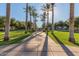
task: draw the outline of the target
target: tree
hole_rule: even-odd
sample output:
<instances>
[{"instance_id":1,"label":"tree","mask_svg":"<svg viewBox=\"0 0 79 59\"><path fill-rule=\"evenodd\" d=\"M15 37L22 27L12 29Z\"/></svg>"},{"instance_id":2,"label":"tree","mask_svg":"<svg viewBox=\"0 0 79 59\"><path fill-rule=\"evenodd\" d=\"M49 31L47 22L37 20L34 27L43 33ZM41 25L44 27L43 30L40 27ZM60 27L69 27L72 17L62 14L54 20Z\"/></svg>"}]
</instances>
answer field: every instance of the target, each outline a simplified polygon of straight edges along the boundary
<instances>
[{"instance_id":1,"label":"tree","mask_svg":"<svg viewBox=\"0 0 79 59\"><path fill-rule=\"evenodd\" d=\"M49 25L49 14L50 8L50 4L47 3L46 5L47 17L47 25L48 29L46 30L49 30L48 23Z\"/></svg>"},{"instance_id":2,"label":"tree","mask_svg":"<svg viewBox=\"0 0 79 59\"><path fill-rule=\"evenodd\" d=\"M15 18L11 18L10 21L10 30L14 30L16 25L16 19Z\"/></svg>"},{"instance_id":3,"label":"tree","mask_svg":"<svg viewBox=\"0 0 79 59\"><path fill-rule=\"evenodd\" d=\"M43 27L45 31L45 22L46 16L46 12L43 12L42 16L41 14L41 20L43 23Z\"/></svg>"},{"instance_id":4,"label":"tree","mask_svg":"<svg viewBox=\"0 0 79 59\"><path fill-rule=\"evenodd\" d=\"M75 43L74 32L74 3L70 3L70 13L69 26L69 41Z\"/></svg>"},{"instance_id":5,"label":"tree","mask_svg":"<svg viewBox=\"0 0 79 59\"><path fill-rule=\"evenodd\" d=\"M28 29L29 29L34 26L34 24L32 22L28 21L27 24ZM31 25L32 25L32 26L31 27ZM30 31L31 30L29 30L29 31Z\"/></svg>"},{"instance_id":6,"label":"tree","mask_svg":"<svg viewBox=\"0 0 79 59\"><path fill-rule=\"evenodd\" d=\"M30 22L32 22L32 18L31 17L32 16L32 6L28 6L28 11L30 16ZM31 27L31 26L30 26ZM31 29L31 28L30 28Z\"/></svg>"},{"instance_id":7,"label":"tree","mask_svg":"<svg viewBox=\"0 0 79 59\"><path fill-rule=\"evenodd\" d=\"M58 21L60 22L56 22L55 25L55 29L58 30L68 30L68 26L69 27L67 23L67 21L62 22L64 21Z\"/></svg>"},{"instance_id":8,"label":"tree","mask_svg":"<svg viewBox=\"0 0 79 59\"><path fill-rule=\"evenodd\" d=\"M79 31L79 17L76 17L75 20L75 27L77 30L78 33Z\"/></svg>"},{"instance_id":9,"label":"tree","mask_svg":"<svg viewBox=\"0 0 79 59\"><path fill-rule=\"evenodd\" d=\"M49 24L49 11L51 10L50 6L52 5L48 3L45 4L47 5L44 5L42 10L45 12L46 12L47 18L47 25ZM46 30L47 28L47 32L49 27L47 26L47 27Z\"/></svg>"},{"instance_id":10,"label":"tree","mask_svg":"<svg viewBox=\"0 0 79 59\"><path fill-rule=\"evenodd\" d=\"M10 3L7 3L6 6L6 15L5 26L5 30L4 41L8 41L9 40L9 36L10 24Z\"/></svg>"},{"instance_id":11,"label":"tree","mask_svg":"<svg viewBox=\"0 0 79 59\"><path fill-rule=\"evenodd\" d=\"M34 30L36 30L36 26L37 28L36 23L37 20L36 19L38 16L35 8L34 10L33 8L32 13L34 24Z\"/></svg>"},{"instance_id":12,"label":"tree","mask_svg":"<svg viewBox=\"0 0 79 59\"><path fill-rule=\"evenodd\" d=\"M11 19L10 23L10 26L15 26L16 21L15 18L11 18L10 21Z\"/></svg>"},{"instance_id":13,"label":"tree","mask_svg":"<svg viewBox=\"0 0 79 59\"><path fill-rule=\"evenodd\" d=\"M26 16L25 27L25 33L26 33L28 29L27 30L28 27L27 26L28 14L28 3L26 3Z\"/></svg>"},{"instance_id":14,"label":"tree","mask_svg":"<svg viewBox=\"0 0 79 59\"><path fill-rule=\"evenodd\" d=\"M4 27L4 22L6 18L5 16L0 16L0 27Z\"/></svg>"},{"instance_id":15,"label":"tree","mask_svg":"<svg viewBox=\"0 0 79 59\"><path fill-rule=\"evenodd\" d=\"M54 29L54 3L51 3L52 7L51 6L52 10L52 32Z\"/></svg>"}]
</instances>

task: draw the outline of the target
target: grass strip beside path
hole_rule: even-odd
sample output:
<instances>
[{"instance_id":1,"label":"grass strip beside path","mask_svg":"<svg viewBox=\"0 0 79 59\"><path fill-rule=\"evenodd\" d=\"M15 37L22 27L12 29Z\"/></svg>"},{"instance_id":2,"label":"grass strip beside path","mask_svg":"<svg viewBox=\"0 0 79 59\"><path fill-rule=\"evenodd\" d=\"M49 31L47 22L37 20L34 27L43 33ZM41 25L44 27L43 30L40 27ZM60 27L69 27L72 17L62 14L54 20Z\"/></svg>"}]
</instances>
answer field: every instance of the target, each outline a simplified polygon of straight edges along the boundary
<instances>
[{"instance_id":1,"label":"grass strip beside path","mask_svg":"<svg viewBox=\"0 0 79 59\"><path fill-rule=\"evenodd\" d=\"M0 36L1 34L0 41L0 45L6 45L18 43L22 42L23 39L31 35L33 33L27 32L27 34L25 34L25 31L21 30L18 31L11 31L10 34L10 40L6 42L3 41L3 37L4 33L1 33Z\"/></svg>"},{"instance_id":2,"label":"grass strip beside path","mask_svg":"<svg viewBox=\"0 0 79 59\"><path fill-rule=\"evenodd\" d=\"M70 42L69 42L68 38L69 40L69 32L56 31L54 31L54 35L65 45L72 46L76 46L76 45ZM77 33L74 34L75 40L75 42L78 46L79 44L79 34ZM49 31L48 34L52 39L53 40L57 43L56 38L53 36L52 31Z\"/></svg>"}]
</instances>

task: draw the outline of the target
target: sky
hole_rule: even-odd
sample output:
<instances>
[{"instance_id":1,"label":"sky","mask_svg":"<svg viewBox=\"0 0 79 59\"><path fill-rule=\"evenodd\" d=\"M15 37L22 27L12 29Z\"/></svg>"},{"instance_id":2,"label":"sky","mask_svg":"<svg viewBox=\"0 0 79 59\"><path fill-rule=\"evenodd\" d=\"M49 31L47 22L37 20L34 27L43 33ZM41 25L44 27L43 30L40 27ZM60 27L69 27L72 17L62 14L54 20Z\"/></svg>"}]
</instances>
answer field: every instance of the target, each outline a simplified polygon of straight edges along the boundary
<instances>
[{"instance_id":1,"label":"sky","mask_svg":"<svg viewBox=\"0 0 79 59\"><path fill-rule=\"evenodd\" d=\"M63 21L67 20L68 18L69 20L69 14L70 10L69 12L70 7L69 9L69 4L67 3L56 3L54 7L54 22ZM15 18L17 20L21 21L25 21L25 13L23 8L25 8L25 4L23 3L12 3L11 6L11 18ZM30 3L29 5L35 6L33 7L37 9L37 11L38 15L42 14L42 10L41 9L43 4L41 3L42 4L38 3ZM1 3L0 6L0 16L5 16L6 14L6 4L5 3ZM79 16L79 4L76 3L75 6L75 17ZM37 23L38 27L41 27L42 23L40 17L36 19L38 20ZM51 21L51 11L49 16L50 18L50 23Z\"/></svg>"}]
</instances>

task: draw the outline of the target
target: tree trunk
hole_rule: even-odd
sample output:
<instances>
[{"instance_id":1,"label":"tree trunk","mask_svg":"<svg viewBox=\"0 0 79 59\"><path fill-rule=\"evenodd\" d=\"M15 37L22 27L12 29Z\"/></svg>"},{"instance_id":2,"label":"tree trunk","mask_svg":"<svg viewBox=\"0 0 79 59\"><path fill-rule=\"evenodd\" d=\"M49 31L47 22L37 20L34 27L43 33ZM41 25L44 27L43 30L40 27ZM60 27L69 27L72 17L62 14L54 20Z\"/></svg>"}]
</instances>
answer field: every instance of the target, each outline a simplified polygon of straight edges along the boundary
<instances>
[{"instance_id":1,"label":"tree trunk","mask_svg":"<svg viewBox=\"0 0 79 59\"><path fill-rule=\"evenodd\" d=\"M30 23L32 23L31 12L30 13ZM32 27L30 24L30 29L31 31Z\"/></svg>"},{"instance_id":2,"label":"tree trunk","mask_svg":"<svg viewBox=\"0 0 79 59\"><path fill-rule=\"evenodd\" d=\"M70 13L69 26L69 41L75 43L74 32L74 3L70 3Z\"/></svg>"},{"instance_id":3,"label":"tree trunk","mask_svg":"<svg viewBox=\"0 0 79 59\"><path fill-rule=\"evenodd\" d=\"M49 23L49 11L47 11L47 32L49 29L49 25L48 27Z\"/></svg>"},{"instance_id":4,"label":"tree trunk","mask_svg":"<svg viewBox=\"0 0 79 59\"><path fill-rule=\"evenodd\" d=\"M5 30L4 41L8 41L9 40L9 36L10 26L10 3L7 3L6 6L6 15L5 26Z\"/></svg>"},{"instance_id":5,"label":"tree trunk","mask_svg":"<svg viewBox=\"0 0 79 59\"><path fill-rule=\"evenodd\" d=\"M25 31L29 30L28 29L27 25L29 24L27 23L28 17L28 3L26 3L26 18L25 27Z\"/></svg>"},{"instance_id":6,"label":"tree trunk","mask_svg":"<svg viewBox=\"0 0 79 59\"><path fill-rule=\"evenodd\" d=\"M36 32L36 17L34 16L33 18L34 22L33 20L34 25L34 29Z\"/></svg>"},{"instance_id":7,"label":"tree trunk","mask_svg":"<svg viewBox=\"0 0 79 59\"><path fill-rule=\"evenodd\" d=\"M54 31L54 3L52 3L52 31Z\"/></svg>"},{"instance_id":8,"label":"tree trunk","mask_svg":"<svg viewBox=\"0 0 79 59\"><path fill-rule=\"evenodd\" d=\"M46 16L46 12L44 12L44 22L43 20L44 29L45 31L45 26L46 26L45 22Z\"/></svg>"},{"instance_id":9,"label":"tree trunk","mask_svg":"<svg viewBox=\"0 0 79 59\"><path fill-rule=\"evenodd\" d=\"M35 32L37 30L36 21L36 16L35 19Z\"/></svg>"},{"instance_id":10,"label":"tree trunk","mask_svg":"<svg viewBox=\"0 0 79 59\"><path fill-rule=\"evenodd\" d=\"M45 21L43 21L44 29L45 31Z\"/></svg>"},{"instance_id":11,"label":"tree trunk","mask_svg":"<svg viewBox=\"0 0 79 59\"><path fill-rule=\"evenodd\" d=\"M30 13L30 23L31 21L31 11Z\"/></svg>"}]
</instances>

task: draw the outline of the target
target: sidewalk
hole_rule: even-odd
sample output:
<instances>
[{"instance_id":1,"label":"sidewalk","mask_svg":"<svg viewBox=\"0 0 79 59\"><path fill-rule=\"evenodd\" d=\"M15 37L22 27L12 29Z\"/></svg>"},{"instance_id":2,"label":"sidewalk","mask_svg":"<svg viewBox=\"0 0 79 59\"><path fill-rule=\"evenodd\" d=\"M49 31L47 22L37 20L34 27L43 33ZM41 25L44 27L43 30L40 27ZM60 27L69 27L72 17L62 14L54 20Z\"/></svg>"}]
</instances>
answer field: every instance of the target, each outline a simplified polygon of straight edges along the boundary
<instances>
[{"instance_id":1,"label":"sidewalk","mask_svg":"<svg viewBox=\"0 0 79 59\"><path fill-rule=\"evenodd\" d=\"M48 41L49 45L48 43L48 48L50 48L51 54L49 55L54 56L79 56L79 47L77 46L65 46L63 43L59 42L59 44L57 44L49 37L48 36Z\"/></svg>"},{"instance_id":2,"label":"sidewalk","mask_svg":"<svg viewBox=\"0 0 79 59\"><path fill-rule=\"evenodd\" d=\"M34 35L30 38L28 40L26 37L26 40L24 39L25 42L24 42L20 44L15 44L2 47L0 47L0 55L3 56L70 56L79 55L79 47L65 46L62 44L57 44L48 36L44 33L43 32L41 33L41 32Z\"/></svg>"},{"instance_id":3,"label":"sidewalk","mask_svg":"<svg viewBox=\"0 0 79 59\"><path fill-rule=\"evenodd\" d=\"M22 44L15 44L3 47L0 47L1 51L0 49L0 55L3 56L36 56L41 55L41 52L44 44L45 38L46 37L42 35L45 33L37 33L37 34L32 36L32 37L28 39L26 37L26 41L25 38ZM24 41L25 41L25 42L24 43Z\"/></svg>"}]
</instances>

